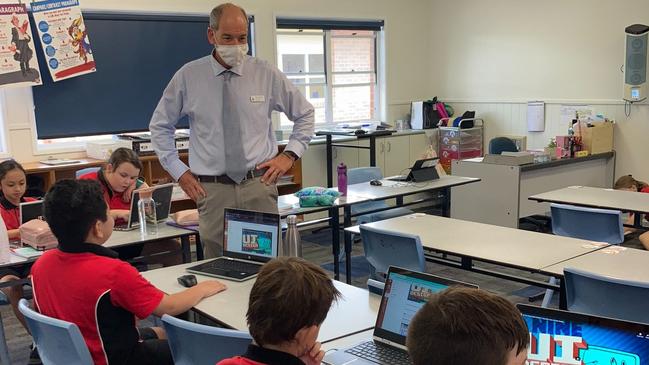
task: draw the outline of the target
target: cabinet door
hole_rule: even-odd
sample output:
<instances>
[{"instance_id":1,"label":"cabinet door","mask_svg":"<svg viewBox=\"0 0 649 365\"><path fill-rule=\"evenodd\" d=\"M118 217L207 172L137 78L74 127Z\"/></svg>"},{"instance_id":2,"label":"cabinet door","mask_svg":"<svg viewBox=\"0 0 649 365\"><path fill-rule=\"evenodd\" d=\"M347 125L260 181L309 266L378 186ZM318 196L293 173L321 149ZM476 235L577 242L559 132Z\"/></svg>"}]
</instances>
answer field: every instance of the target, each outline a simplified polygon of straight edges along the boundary
<instances>
[{"instance_id":1,"label":"cabinet door","mask_svg":"<svg viewBox=\"0 0 649 365\"><path fill-rule=\"evenodd\" d=\"M391 176L405 173L407 168L411 166L410 159L410 143L409 136L396 136L394 137L385 138L385 151L384 166L383 170L384 176Z\"/></svg>"},{"instance_id":2,"label":"cabinet door","mask_svg":"<svg viewBox=\"0 0 649 365\"><path fill-rule=\"evenodd\" d=\"M381 168L382 171L384 171L385 163L385 152L386 144L385 142L386 138L377 138L375 147L376 151L375 152L376 166ZM359 152L359 167L370 167L370 149L360 149ZM369 139L360 139L359 142L359 146L369 147Z\"/></svg>"},{"instance_id":3,"label":"cabinet door","mask_svg":"<svg viewBox=\"0 0 649 365\"><path fill-rule=\"evenodd\" d=\"M355 148L337 147L332 147L332 162L333 184L335 186L337 186L337 167L341 162L345 164L348 169L359 167L359 149ZM358 146L358 141L352 141L348 142L339 143L341 144L353 146ZM325 160L326 158L326 149L325 151ZM325 179L326 177L326 170L325 172Z\"/></svg>"},{"instance_id":4,"label":"cabinet door","mask_svg":"<svg viewBox=\"0 0 649 365\"><path fill-rule=\"evenodd\" d=\"M324 144L313 145L312 143L307 149L302 158L302 187L317 186L326 186L326 148Z\"/></svg>"},{"instance_id":5,"label":"cabinet door","mask_svg":"<svg viewBox=\"0 0 649 365\"><path fill-rule=\"evenodd\" d=\"M409 136L410 144L410 148L409 161L411 166L417 160L421 159L428 149L430 142L427 136L423 134L414 134Z\"/></svg>"}]
</instances>

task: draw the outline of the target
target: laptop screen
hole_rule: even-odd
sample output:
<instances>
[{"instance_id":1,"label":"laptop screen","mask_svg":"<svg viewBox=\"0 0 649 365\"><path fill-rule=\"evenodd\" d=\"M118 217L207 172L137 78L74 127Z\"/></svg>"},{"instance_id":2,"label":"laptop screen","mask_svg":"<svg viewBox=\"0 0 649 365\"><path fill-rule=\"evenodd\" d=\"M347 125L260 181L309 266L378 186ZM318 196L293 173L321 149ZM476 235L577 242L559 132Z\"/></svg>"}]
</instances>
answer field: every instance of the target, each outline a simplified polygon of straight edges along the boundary
<instances>
[{"instance_id":1,"label":"laptop screen","mask_svg":"<svg viewBox=\"0 0 649 365\"><path fill-rule=\"evenodd\" d=\"M20 217L20 224L23 224L31 220L36 219L42 219L43 213L43 203L42 199L37 201L20 203L19 209Z\"/></svg>"},{"instance_id":2,"label":"laptop screen","mask_svg":"<svg viewBox=\"0 0 649 365\"><path fill-rule=\"evenodd\" d=\"M278 256L278 250L280 219L278 214L266 213L251 211L226 208L224 215L224 255L227 256L259 261L267 261Z\"/></svg>"},{"instance_id":3,"label":"laptop screen","mask_svg":"<svg viewBox=\"0 0 649 365\"><path fill-rule=\"evenodd\" d=\"M394 267L390 267L386 281L374 332L374 336L405 346L405 341L411 319L416 313L428 300L431 295L454 285L477 287L477 286L405 269Z\"/></svg>"},{"instance_id":4,"label":"laptop screen","mask_svg":"<svg viewBox=\"0 0 649 365\"><path fill-rule=\"evenodd\" d=\"M649 365L649 325L611 319L519 304L517 308L521 311L530 332L530 344L527 364L533 365L548 364L602 364Z\"/></svg>"}]
</instances>

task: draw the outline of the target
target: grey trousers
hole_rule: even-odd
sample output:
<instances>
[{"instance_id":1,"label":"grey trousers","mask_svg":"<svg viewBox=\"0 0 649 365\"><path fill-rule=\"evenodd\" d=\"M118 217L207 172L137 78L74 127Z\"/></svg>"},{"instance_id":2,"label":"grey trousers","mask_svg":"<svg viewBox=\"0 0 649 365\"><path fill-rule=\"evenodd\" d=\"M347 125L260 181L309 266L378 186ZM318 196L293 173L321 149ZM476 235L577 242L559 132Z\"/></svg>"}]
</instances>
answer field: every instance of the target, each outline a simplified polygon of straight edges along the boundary
<instances>
[{"instance_id":1,"label":"grey trousers","mask_svg":"<svg viewBox=\"0 0 649 365\"><path fill-rule=\"evenodd\" d=\"M278 192L276 185L267 185L261 182L259 177L244 181L240 184L201 183L207 193L206 197L199 200L197 205L199 213L199 228L200 238L205 251L205 258L214 258L222 255L223 251L224 208L231 208L246 209L272 213L279 213L277 204Z\"/></svg>"}]
</instances>

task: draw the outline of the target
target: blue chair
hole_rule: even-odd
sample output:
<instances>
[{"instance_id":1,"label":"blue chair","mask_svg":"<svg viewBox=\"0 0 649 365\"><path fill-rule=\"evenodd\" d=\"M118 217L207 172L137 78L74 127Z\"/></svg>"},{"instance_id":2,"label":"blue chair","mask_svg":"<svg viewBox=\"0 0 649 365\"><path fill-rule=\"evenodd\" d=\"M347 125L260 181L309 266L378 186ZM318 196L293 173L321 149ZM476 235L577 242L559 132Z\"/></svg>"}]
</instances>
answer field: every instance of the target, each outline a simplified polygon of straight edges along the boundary
<instances>
[{"instance_id":1,"label":"blue chair","mask_svg":"<svg viewBox=\"0 0 649 365\"><path fill-rule=\"evenodd\" d=\"M348 184L366 183L372 180L379 180L383 178L382 173L379 167L362 167L349 169L347 173L347 180ZM411 210L404 208L396 208L379 212L360 215L356 217L357 224L361 224L368 223L405 215L412 214ZM365 212L390 207L385 201L372 201L369 202L352 205L351 212L353 215Z\"/></svg>"},{"instance_id":2,"label":"blue chair","mask_svg":"<svg viewBox=\"0 0 649 365\"><path fill-rule=\"evenodd\" d=\"M624 240L624 230L622 216L620 211L591 208L560 204L551 204L552 229L554 234L557 235L613 244L621 244Z\"/></svg>"},{"instance_id":3,"label":"blue chair","mask_svg":"<svg viewBox=\"0 0 649 365\"><path fill-rule=\"evenodd\" d=\"M567 308L571 311L649 324L649 313L647 309L649 305L649 282L638 282L607 277L594 273L571 268L564 268L564 275L566 283Z\"/></svg>"},{"instance_id":4,"label":"blue chair","mask_svg":"<svg viewBox=\"0 0 649 365\"><path fill-rule=\"evenodd\" d=\"M85 174L98 171L101 168L99 167L89 167L87 168L81 169L76 171L75 174L75 178L77 179L81 176Z\"/></svg>"},{"instance_id":5,"label":"blue chair","mask_svg":"<svg viewBox=\"0 0 649 365\"><path fill-rule=\"evenodd\" d=\"M514 141L509 138L505 137L497 137L490 140L488 149L490 154L500 154L503 152L518 152L518 149Z\"/></svg>"},{"instance_id":6,"label":"blue chair","mask_svg":"<svg viewBox=\"0 0 649 365\"><path fill-rule=\"evenodd\" d=\"M423 249L419 236L413 235L396 233L364 225L360 225L360 229L365 255L370 265L370 279L385 281L385 276L390 266L398 266L403 268L422 272L426 269Z\"/></svg>"},{"instance_id":7,"label":"blue chair","mask_svg":"<svg viewBox=\"0 0 649 365\"><path fill-rule=\"evenodd\" d=\"M30 331L35 342L43 365L56 364L81 365L90 365L94 364L89 351L79 329L75 324L65 321L49 317L36 312L30 308L27 300L21 299L19 303L19 310L24 316Z\"/></svg>"},{"instance_id":8,"label":"blue chair","mask_svg":"<svg viewBox=\"0 0 649 365\"><path fill-rule=\"evenodd\" d=\"M563 236L613 244L621 244L624 240L624 232L622 216L620 211L591 208L552 203L551 206L551 212L552 230L555 235ZM553 290L547 288L543 301L542 306L547 307L553 295ZM549 279L551 284L557 284L557 279L553 277Z\"/></svg>"},{"instance_id":9,"label":"blue chair","mask_svg":"<svg viewBox=\"0 0 649 365\"><path fill-rule=\"evenodd\" d=\"M4 330L4 326L1 314L0 315L0 364L10 364L10 360L9 353ZM10 304L9 303L8 299L4 293L0 291L0 306L6 305Z\"/></svg>"},{"instance_id":10,"label":"blue chair","mask_svg":"<svg viewBox=\"0 0 649 365\"><path fill-rule=\"evenodd\" d=\"M163 326L166 332L174 361L175 365L213 365L223 359L228 358L242 354L246 352L248 346L252 341L250 334L246 332L203 325L186 321L167 315L163 315L162 320Z\"/></svg>"}]
</instances>

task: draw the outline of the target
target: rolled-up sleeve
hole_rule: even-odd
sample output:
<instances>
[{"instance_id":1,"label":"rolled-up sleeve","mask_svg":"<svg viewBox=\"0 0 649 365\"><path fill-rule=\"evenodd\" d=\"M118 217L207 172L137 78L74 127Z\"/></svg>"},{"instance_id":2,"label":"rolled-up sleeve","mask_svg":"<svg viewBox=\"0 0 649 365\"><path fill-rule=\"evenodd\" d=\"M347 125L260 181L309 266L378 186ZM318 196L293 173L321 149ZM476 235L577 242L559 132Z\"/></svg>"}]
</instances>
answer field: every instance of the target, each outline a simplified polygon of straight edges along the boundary
<instances>
[{"instance_id":1,"label":"rolled-up sleeve","mask_svg":"<svg viewBox=\"0 0 649 365\"><path fill-rule=\"evenodd\" d=\"M161 98L153 114L149 127L151 134L153 147L158 157L163 168L177 181L189 168L186 164L181 161L175 145L175 127L182 116L183 103L185 92L182 74L182 70L180 70L174 76L165 89Z\"/></svg>"},{"instance_id":2,"label":"rolled-up sleeve","mask_svg":"<svg viewBox=\"0 0 649 365\"><path fill-rule=\"evenodd\" d=\"M313 135L315 126L314 109L312 105L305 97L281 71L275 69L273 93L274 110L282 112L294 123L293 129L287 145L285 149L293 152L297 155L301 157L307 148L310 141Z\"/></svg>"}]
</instances>

